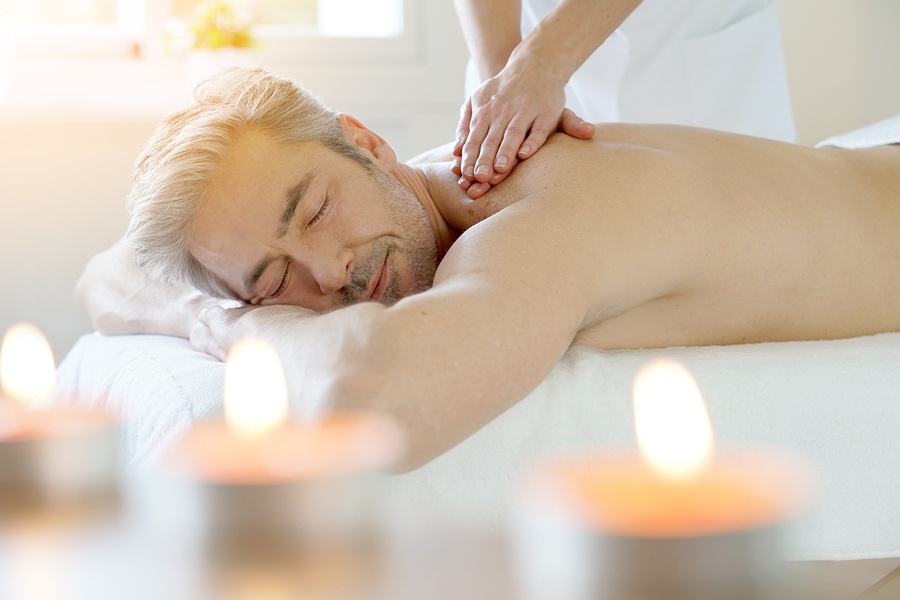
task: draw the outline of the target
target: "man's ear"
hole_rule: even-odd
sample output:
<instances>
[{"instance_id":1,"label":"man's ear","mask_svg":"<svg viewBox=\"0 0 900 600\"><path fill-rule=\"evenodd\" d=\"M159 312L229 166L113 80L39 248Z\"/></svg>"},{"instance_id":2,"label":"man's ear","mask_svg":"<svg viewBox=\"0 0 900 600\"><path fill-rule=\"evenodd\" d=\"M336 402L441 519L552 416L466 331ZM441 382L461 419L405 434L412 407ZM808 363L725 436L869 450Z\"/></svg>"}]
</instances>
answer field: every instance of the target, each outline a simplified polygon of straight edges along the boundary
<instances>
[{"instance_id":1,"label":"man's ear","mask_svg":"<svg viewBox=\"0 0 900 600\"><path fill-rule=\"evenodd\" d=\"M387 172L393 171L397 165L397 159L396 154L390 144L380 136L367 128L357 119L342 112L338 117L338 123L347 136L348 141L359 149L365 154L378 166Z\"/></svg>"}]
</instances>

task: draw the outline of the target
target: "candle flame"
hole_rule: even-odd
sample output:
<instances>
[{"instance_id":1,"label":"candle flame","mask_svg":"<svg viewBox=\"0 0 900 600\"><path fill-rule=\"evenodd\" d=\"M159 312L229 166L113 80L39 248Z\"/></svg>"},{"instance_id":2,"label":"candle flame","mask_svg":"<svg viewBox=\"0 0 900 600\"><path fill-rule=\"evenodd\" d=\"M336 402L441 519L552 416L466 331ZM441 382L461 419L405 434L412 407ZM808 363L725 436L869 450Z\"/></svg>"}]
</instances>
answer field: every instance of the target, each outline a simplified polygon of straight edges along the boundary
<instances>
[{"instance_id":1,"label":"candle flame","mask_svg":"<svg viewBox=\"0 0 900 600\"><path fill-rule=\"evenodd\" d=\"M224 388L224 404L226 421L231 429L248 437L257 437L279 426L286 418L288 410L287 389L283 370L275 349L266 341L260 338L246 338L236 342L230 351L226 368Z\"/></svg>"},{"instance_id":2,"label":"candle flame","mask_svg":"<svg viewBox=\"0 0 900 600\"><path fill-rule=\"evenodd\" d=\"M48 385L55 386L55 363L49 343L39 328L29 323L18 323L8 329L0 347L0 385L6 395L27 407Z\"/></svg>"},{"instance_id":3,"label":"candle flame","mask_svg":"<svg viewBox=\"0 0 900 600\"><path fill-rule=\"evenodd\" d=\"M713 451L713 438L711 424L697 384L687 369L676 361L660 359L643 366L635 378L633 396L636 430L638 446L645 461L663 477L674 480L686 480L703 470L711 460Z\"/></svg>"}]
</instances>

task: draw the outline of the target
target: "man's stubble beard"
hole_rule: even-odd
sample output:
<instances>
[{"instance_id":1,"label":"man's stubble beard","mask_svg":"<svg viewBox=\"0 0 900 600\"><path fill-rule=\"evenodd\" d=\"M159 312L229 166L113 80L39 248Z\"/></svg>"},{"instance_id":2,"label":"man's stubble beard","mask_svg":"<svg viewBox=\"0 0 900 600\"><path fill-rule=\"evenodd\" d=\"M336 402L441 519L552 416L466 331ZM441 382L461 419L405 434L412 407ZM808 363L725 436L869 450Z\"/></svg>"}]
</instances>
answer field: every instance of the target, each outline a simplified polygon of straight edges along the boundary
<instances>
[{"instance_id":1,"label":"man's stubble beard","mask_svg":"<svg viewBox=\"0 0 900 600\"><path fill-rule=\"evenodd\" d=\"M390 216L400 231L400 237L388 236L377 239L373 248L363 262L356 267L351 275L351 283L343 288L341 306L347 306L358 303L360 295L364 293L372 278L384 262L386 255L390 252L395 268L398 255L405 257L414 282L413 290L402 290L400 284L400 273L395 269L391 272L381 303L390 306L405 297L430 289L433 284L438 262L436 237L424 208L415 196L393 177L373 165L369 170L387 207Z\"/></svg>"}]
</instances>

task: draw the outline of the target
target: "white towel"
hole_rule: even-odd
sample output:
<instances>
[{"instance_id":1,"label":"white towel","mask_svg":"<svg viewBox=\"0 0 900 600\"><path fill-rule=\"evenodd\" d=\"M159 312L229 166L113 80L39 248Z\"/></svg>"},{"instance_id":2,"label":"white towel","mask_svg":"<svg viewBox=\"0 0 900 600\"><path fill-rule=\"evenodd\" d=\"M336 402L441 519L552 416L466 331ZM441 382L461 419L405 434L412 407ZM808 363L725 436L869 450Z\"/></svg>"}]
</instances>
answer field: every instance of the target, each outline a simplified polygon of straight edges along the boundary
<instances>
[{"instance_id":1,"label":"white towel","mask_svg":"<svg viewBox=\"0 0 900 600\"><path fill-rule=\"evenodd\" d=\"M171 443L194 421L221 412L224 380L224 365L210 356L193 351L185 339L165 336L118 336L108 337L95 332L79 339L57 370L57 397L36 400L35 406L47 405L51 402L105 408L117 413L122 418L122 464L127 469L154 463Z\"/></svg>"},{"instance_id":2,"label":"white towel","mask_svg":"<svg viewBox=\"0 0 900 600\"><path fill-rule=\"evenodd\" d=\"M900 143L900 115L898 115L850 132L831 137L816 144L816 148L827 146L849 149L860 149L892 144Z\"/></svg>"},{"instance_id":3,"label":"white towel","mask_svg":"<svg viewBox=\"0 0 900 600\"><path fill-rule=\"evenodd\" d=\"M512 492L519 473L531 460L577 448L634 447L631 395L632 378L643 363L661 355L679 360L692 371L706 400L718 445L747 444L786 447L807 457L818 472L822 488L812 511L790 531L788 557L807 560L850 559L900 556L900 402L900 333L841 340L606 352L572 347L547 379L525 399L452 450L414 472L392 478L387 503L400 514L422 514L498 528L505 527L513 501ZM94 333L80 339L58 370L59 385L70 394L81 393L84 404L106 404L119 410L124 418L126 464L133 469L154 463L168 444L195 419L220 412L224 365L192 350L185 340L153 336L104 337Z\"/></svg>"}]
</instances>

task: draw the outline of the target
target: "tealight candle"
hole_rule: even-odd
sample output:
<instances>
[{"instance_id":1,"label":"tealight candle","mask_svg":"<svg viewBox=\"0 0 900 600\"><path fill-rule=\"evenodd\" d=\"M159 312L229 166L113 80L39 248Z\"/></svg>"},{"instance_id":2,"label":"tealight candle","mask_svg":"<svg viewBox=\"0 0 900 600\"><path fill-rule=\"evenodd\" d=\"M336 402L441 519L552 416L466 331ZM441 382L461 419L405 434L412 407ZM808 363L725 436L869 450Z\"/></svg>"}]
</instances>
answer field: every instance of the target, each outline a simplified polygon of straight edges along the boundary
<instances>
[{"instance_id":1,"label":"tealight candle","mask_svg":"<svg viewBox=\"0 0 900 600\"><path fill-rule=\"evenodd\" d=\"M524 484L517 534L521 570L528 598L635 600L639 599L696 600L738 598L747 600L779 598L788 588L780 562L780 539L784 525L801 513L809 499L810 477L804 461L786 453L760 449L731 450L714 454L712 432L696 383L684 367L672 361L658 361L645 366L636 377L634 392L635 419L640 457L623 453L587 453L542 462L529 473Z\"/></svg>"},{"instance_id":2,"label":"tealight candle","mask_svg":"<svg viewBox=\"0 0 900 600\"><path fill-rule=\"evenodd\" d=\"M4 337L0 353L0 388L4 389L0 401L0 515L6 519L38 516L65 512L72 515L115 506L117 500L116 431L114 420L104 412L68 407L29 410L30 403L43 391L52 386L55 366L49 345L41 332L32 325L21 323L10 328Z\"/></svg>"},{"instance_id":3,"label":"tealight candle","mask_svg":"<svg viewBox=\"0 0 900 600\"><path fill-rule=\"evenodd\" d=\"M225 384L225 420L195 423L173 447L166 467L199 492L208 550L216 557L264 557L294 553L306 542L326 543L351 540L365 529L365 475L391 467L401 456L405 446L399 428L387 417L365 412L347 411L331 412L308 424L287 420L287 396L283 373L275 350L263 340L251 337L235 344L227 360Z\"/></svg>"}]
</instances>

